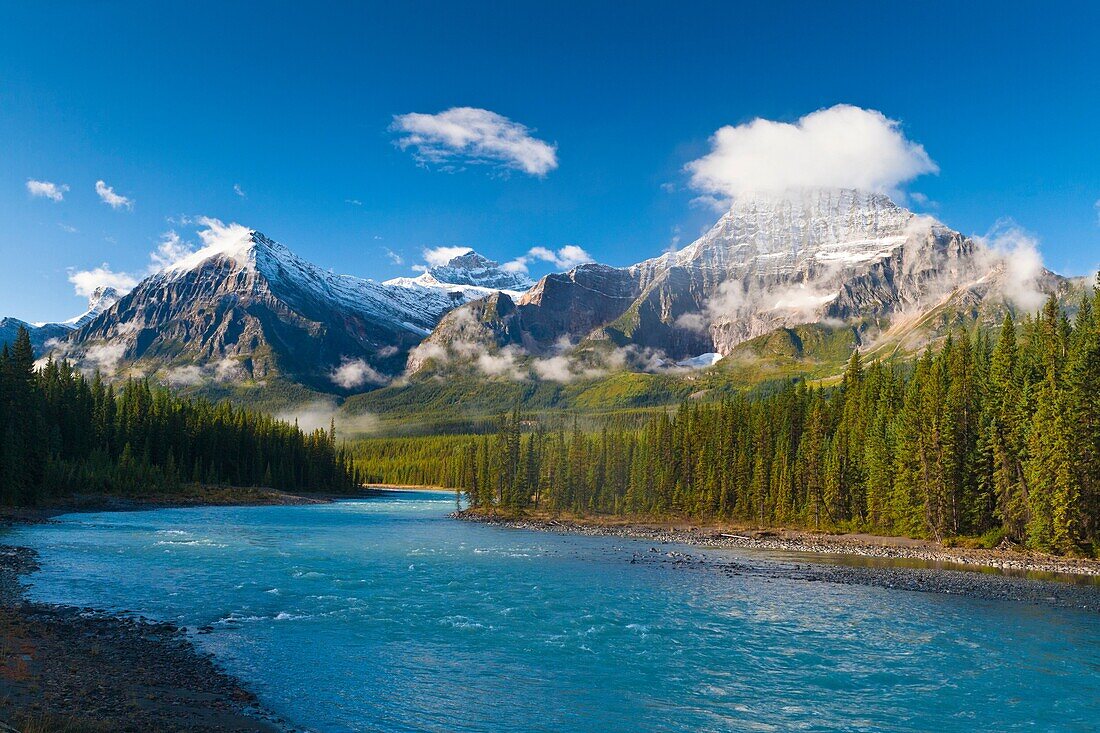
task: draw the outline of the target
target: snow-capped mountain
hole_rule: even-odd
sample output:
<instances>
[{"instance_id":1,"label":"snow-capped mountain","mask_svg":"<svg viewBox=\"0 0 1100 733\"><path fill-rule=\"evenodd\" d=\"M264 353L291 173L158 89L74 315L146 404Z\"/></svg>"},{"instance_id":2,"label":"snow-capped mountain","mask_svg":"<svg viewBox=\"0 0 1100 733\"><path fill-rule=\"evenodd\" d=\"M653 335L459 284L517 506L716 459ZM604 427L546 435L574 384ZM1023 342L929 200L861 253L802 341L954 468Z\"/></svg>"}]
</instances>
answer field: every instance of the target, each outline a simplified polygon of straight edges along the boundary
<instances>
[{"instance_id":1,"label":"snow-capped mountain","mask_svg":"<svg viewBox=\"0 0 1100 733\"><path fill-rule=\"evenodd\" d=\"M506 271L496 262L490 260L471 250L453 258L445 264L431 267L417 277L399 277L382 282L386 287L410 290L425 298L438 298L442 292L448 302L453 302L458 294L465 301L471 301L501 291L517 298L535 284L525 275Z\"/></svg>"},{"instance_id":2,"label":"snow-capped mountain","mask_svg":"<svg viewBox=\"0 0 1100 733\"><path fill-rule=\"evenodd\" d=\"M527 290L535 284L525 274L508 271L495 262L484 257L473 250L469 251L454 257L445 264L430 267L419 277L410 279L402 278L386 281L386 284L403 284L407 281L424 283L429 286L436 286L441 284L445 286L462 285L478 288L489 291L505 291L522 292Z\"/></svg>"},{"instance_id":3,"label":"snow-capped mountain","mask_svg":"<svg viewBox=\"0 0 1100 733\"><path fill-rule=\"evenodd\" d=\"M58 325L66 326L72 329L78 329L90 322L117 302L121 296L114 287L96 287L89 299L88 309L84 313L62 322ZM36 324L38 326L49 324Z\"/></svg>"},{"instance_id":4,"label":"snow-capped mountain","mask_svg":"<svg viewBox=\"0 0 1100 733\"><path fill-rule=\"evenodd\" d=\"M383 384L403 371L407 352L434 328L444 313L464 303L496 291L475 285L417 282L387 284L327 271L295 255L285 246L256 231L233 225L215 227L204 239L206 246L146 279L102 313L91 318L58 345L54 353L106 372L151 374L177 385L281 379L323 392L340 393L359 391ZM489 275L488 261L475 255L477 267L466 275L466 281ZM464 274L461 262L448 264L455 276Z\"/></svg>"},{"instance_id":5,"label":"snow-capped mountain","mask_svg":"<svg viewBox=\"0 0 1100 733\"><path fill-rule=\"evenodd\" d=\"M27 330L36 353L40 353L46 348L46 344L64 337L70 333L70 328L57 323L44 323L37 325L12 317L0 318L0 345L13 343L21 327Z\"/></svg>"},{"instance_id":6,"label":"snow-capped mountain","mask_svg":"<svg viewBox=\"0 0 1100 733\"><path fill-rule=\"evenodd\" d=\"M38 352L45 350L48 344L66 337L69 332L85 325L116 302L120 296L114 288L102 287L95 289L89 299L88 309L84 313L62 322L42 322L30 323L9 317L0 319L0 344L13 342L20 327L27 328L33 348Z\"/></svg>"},{"instance_id":7,"label":"snow-capped mountain","mask_svg":"<svg viewBox=\"0 0 1100 733\"><path fill-rule=\"evenodd\" d=\"M697 355L730 354L739 344L782 327L819 322L851 325L860 339L942 306L948 299L970 319L992 302L1009 307L1021 287L1041 293L1056 291L1063 279L1045 270L1007 275L1010 264L1003 256L926 216L916 215L882 194L840 189L811 189L791 194L743 196L703 236L682 249L622 269L592 264L547 276L517 300L498 298L493 310L500 318L486 317L478 303L447 314L423 348L410 357L410 370L415 371L446 350L476 354L488 349L521 349L528 354L561 356L562 344L610 347L620 360L625 352L653 362L654 356L695 366ZM464 315L475 308L477 319Z\"/></svg>"}]
</instances>

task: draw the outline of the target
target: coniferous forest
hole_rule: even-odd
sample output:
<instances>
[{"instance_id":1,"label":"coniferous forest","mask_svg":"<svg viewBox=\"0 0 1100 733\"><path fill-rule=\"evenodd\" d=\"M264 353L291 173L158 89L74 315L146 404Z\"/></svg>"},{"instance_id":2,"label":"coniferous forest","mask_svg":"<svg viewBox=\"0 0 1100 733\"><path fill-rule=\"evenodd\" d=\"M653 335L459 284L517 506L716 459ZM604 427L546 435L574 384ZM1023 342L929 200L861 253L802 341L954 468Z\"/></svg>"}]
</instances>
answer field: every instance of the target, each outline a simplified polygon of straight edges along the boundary
<instances>
[{"instance_id":1,"label":"coniferous forest","mask_svg":"<svg viewBox=\"0 0 1100 733\"><path fill-rule=\"evenodd\" d=\"M321 430L306 434L295 426L220 403L178 397L145 381L130 380L117 388L97 378L87 378L64 362L50 362L38 370L27 332L22 329L10 349L6 344L0 352L0 505L32 505L76 494L168 494L189 483L259 486L288 490L340 490L359 485L348 454L336 446L334 433Z\"/></svg>"},{"instance_id":2,"label":"coniferous forest","mask_svg":"<svg viewBox=\"0 0 1100 733\"><path fill-rule=\"evenodd\" d=\"M863 363L854 351L839 385L816 387L794 382L768 394L741 396L718 403L687 402L673 414L659 412L642 425L612 418L595 430L569 424L552 426L517 411L500 418L497 432L484 436L379 441L374 447L359 446L359 465L379 479L453 486L465 490L473 507L594 515L671 516L812 528L857 530L931 538L980 537L988 546L1006 540L1049 552L1095 554L1100 538L1100 296L1085 296L1072 322L1052 298L1038 314L1017 324L1007 315L999 330L956 335L908 364Z\"/></svg>"}]
</instances>

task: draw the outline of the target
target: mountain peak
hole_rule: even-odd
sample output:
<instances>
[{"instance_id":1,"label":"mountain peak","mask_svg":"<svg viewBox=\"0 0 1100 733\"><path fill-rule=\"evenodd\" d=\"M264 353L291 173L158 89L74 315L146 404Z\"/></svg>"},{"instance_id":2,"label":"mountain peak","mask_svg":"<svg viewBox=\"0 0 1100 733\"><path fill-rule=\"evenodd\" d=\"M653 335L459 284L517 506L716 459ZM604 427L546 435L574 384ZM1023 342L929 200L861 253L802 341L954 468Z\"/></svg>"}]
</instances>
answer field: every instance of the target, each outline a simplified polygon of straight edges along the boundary
<instances>
[{"instance_id":1,"label":"mountain peak","mask_svg":"<svg viewBox=\"0 0 1100 733\"><path fill-rule=\"evenodd\" d=\"M73 329L78 329L90 322L112 306L120 299L121 295L115 288L107 286L101 286L94 289L89 297L88 308L84 313L63 322L60 325Z\"/></svg>"},{"instance_id":2,"label":"mountain peak","mask_svg":"<svg viewBox=\"0 0 1100 733\"><path fill-rule=\"evenodd\" d=\"M104 308L108 307L120 298L120 294L114 287L106 286L99 286L94 289L89 299L89 308L93 309L97 307Z\"/></svg>"},{"instance_id":3,"label":"mountain peak","mask_svg":"<svg viewBox=\"0 0 1100 733\"><path fill-rule=\"evenodd\" d=\"M910 235L916 215L892 201L886 194L853 189L808 188L784 193L759 193L740 196L705 235L670 257L677 263L702 260L722 269L734 266L739 268L750 260L756 260L759 273L795 268L796 261L805 258L838 265L861 263L879 258L904 243Z\"/></svg>"},{"instance_id":4,"label":"mountain peak","mask_svg":"<svg viewBox=\"0 0 1100 733\"><path fill-rule=\"evenodd\" d=\"M289 250L283 245L269 238L261 232L238 224L223 225L219 223L211 226L199 234L203 242L203 246L165 268L165 274L176 275L196 269L208 260L219 257L232 260L242 267L251 269L256 266L257 252L266 252L280 257L290 255Z\"/></svg>"},{"instance_id":5,"label":"mountain peak","mask_svg":"<svg viewBox=\"0 0 1100 733\"><path fill-rule=\"evenodd\" d=\"M418 279L431 278L438 283L446 285L471 286L496 290L526 291L534 284L524 273L508 271L498 263L483 256L472 249L452 258L443 265L436 265L429 268Z\"/></svg>"},{"instance_id":6,"label":"mountain peak","mask_svg":"<svg viewBox=\"0 0 1100 733\"><path fill-rule=\"evenodd\" d=\"M763 191L746 194L732 200L731 211L752 210L763 208L785 207L799 209L832 209L837 207L862 209L879 208L901 208L886 193L850 188L808 187L783 191Z\"/></svg>"}]
</instances>

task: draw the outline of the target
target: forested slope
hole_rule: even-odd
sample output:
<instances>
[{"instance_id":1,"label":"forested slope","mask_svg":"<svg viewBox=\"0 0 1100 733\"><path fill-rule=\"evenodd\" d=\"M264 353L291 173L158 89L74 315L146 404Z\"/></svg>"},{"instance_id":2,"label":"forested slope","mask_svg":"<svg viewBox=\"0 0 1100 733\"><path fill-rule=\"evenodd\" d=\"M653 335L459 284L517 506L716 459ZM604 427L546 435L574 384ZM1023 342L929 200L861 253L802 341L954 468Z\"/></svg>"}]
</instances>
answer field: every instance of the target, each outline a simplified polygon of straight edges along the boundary
<instances>
[{"instance_id":1,"label":"forested slope","mask_svg":"<svg viewBox=\"0 0 1100 733\"><path fill-rule=\"evenodd\" d=\"M297 490L337 491L359 485L348 455L336 445L334 434L319 430L307 435L295 426L222 403L176 397L165 388L154 388L144 381L128 381L117 388L96 378L89 379L64 362L50 362L36 371L34 352L24 329L10 349L6 344L0 351L0 505L33 505L54 498L77 494L111 493L122 494L172 493L183 483L223 484Z\"/></svg>"},{"instance_id":2,"label":"forested slope","mask_svg":"<svg viewBox=\"0 0 1100 733\"><path fill-rule=\"evenodd\" d=\"M910 364L863 363L854 351L839 386L815 389L798 382L770 395L733 397L717 404L684 403L675 414L658 413L641 424L608 418L597 431L575 425L550 425L517 412L501 417L495 434L464 439L389 441L384 455L367 443L356 449L361 463L376 478L453 486L466 490L473 506L593 514L696 517L778 525L849 529L934 538L983 535L989 544L1005 538L1034 548L1067 553L1094 554L1100 530L1100 295L1085 295L1072 323L1053 298L1039 314L1016 323L1008 315L994 337L988 330L956 335Z\"/></svg>"}]
</instances>

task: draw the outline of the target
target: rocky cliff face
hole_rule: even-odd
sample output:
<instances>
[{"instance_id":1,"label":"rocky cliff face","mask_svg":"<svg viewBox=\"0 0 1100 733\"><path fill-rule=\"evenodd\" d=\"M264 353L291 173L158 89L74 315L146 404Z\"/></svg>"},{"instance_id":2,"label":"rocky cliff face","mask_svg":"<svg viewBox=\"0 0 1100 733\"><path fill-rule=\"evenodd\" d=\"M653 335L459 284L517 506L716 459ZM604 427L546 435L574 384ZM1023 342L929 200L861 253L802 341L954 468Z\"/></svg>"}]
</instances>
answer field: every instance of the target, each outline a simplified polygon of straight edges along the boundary
<instances>
[{"instance_id":1,"label":"rocky cliff face","mask_svg":"<svg viewBox=\"0 0 1100 733\"><path fill-rule=\"evenodd\" d=\"M294 255L288 248L258 232L239 227L206 248L148 278L107 310L88 320L57 347L56 354L109 373L151 373L179 387L209 381L227 382L279 378L322 392L350 393L378 386L403 371L408 351L422 340L448 310L493 292L490 288L437 282L417 285L385 284L328 272Z\"/></svg>"},{"instance_id":2,"label":"rocky cliff face","mask_svg":"<svg viewBox=\"0 0 1100 733\"><path fill-rule=\"evenodd\" d=\"M782 327L819 322L856 323L860 329L885 327L901 315L925 313L949 300L975 310L992 299L1005 300L1003 262L974 241L928 217L915 215L883 195L851 190L810 190L786 196L757 196L740 199L707 233L683 249L621 269L591 264L544 278L518 301L506 329L478 315L485 342L504 347L503 340L536 354L560 352L562 343L630 347L678 361L709 353L728 354L739 344ZM471 336L468 329L460 336L451 331L469 305L445 319L426 342L440 348ZM1036 274L1032 286L1048 290L1057 289L1060 278L1044 270Z\"/></svg>"}]
</instances>

